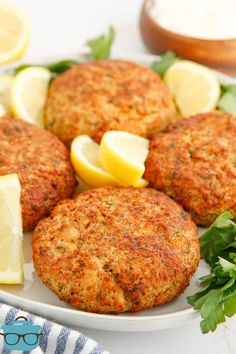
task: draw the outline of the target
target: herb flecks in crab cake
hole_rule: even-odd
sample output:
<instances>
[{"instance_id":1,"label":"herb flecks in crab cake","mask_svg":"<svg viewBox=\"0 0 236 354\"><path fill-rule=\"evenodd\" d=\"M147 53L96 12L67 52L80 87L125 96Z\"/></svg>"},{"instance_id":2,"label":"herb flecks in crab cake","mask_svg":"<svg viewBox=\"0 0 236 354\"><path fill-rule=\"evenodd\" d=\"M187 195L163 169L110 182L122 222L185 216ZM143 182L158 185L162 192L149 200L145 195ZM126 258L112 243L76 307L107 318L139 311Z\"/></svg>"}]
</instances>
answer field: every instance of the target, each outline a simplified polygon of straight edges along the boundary
<instances>
[{"instance_id":1,"label":"herb flecks in crab cake","mask_svg":"<svg viewBox=\"0 0 236 354\"><path fill-rule=\"evenodd\" d=\"M91 190L80 194L74 199L61 202L53 211L50 217L43 220L38 224L33 236L33 258L36 271L46 285L54 291L61 299L82 310L101 313L117 313L127 311L138 311L168 302L183 293L198 265L200 251L196 225L191 221L191 217L175 202L163 194L151 188L114 187L110 186Z\"/></svg>"},{"instance_id":2,"label":"herb flecks in crab cake","mask_svg":"<svg viewBox=\"0 0 236 354\"><path fill-rule=\"evenodd\" d=\"M45 130L23 121L7 117L0 118L0 176L14 173L18 174L21 186L21 202L24 231L32 230L36 225L38 221L47 216L60 200L70 197L74 191L77 183L74 171L70 161L68 150L56 136Z\"/></svg>"},{"instance_id":3,"label":"herb flecks in crab cake","mask_svg":"<svg viewBox=\"0 0 236 354\"><path fill-rule=\"evenodd\" d=\"M151 141L149 153L146 163L146 168L144 177L150 182L152 186L173 198L187 211L191 214L194 221L199 224L208 226L221 214L225 211L230 211L236 219L236 117L229 114L218 111L214 111L194 116L180 121L169 127L166 132L157 134Z\"/></svg>"},{"instance_id":4,"label":"herb flecks in crab cake","mask_svg":"<svg viewBox=\"0 0 236 354\"><path fill-rule=\"evenodd\" d=\"M68 144L78 135L86 134L100 141L103 133L109 130L124 130L145 137L150 137L155 133L163 130L172 122L176 121L177 117L175 105L168 89L157 74L149 69L133 63L119 60L106 60L102 61L84 63L74 67L53 80L49 89L45 112L45 123L47 128L54 133L63 141Z\"/></svg>"}]
</instances>

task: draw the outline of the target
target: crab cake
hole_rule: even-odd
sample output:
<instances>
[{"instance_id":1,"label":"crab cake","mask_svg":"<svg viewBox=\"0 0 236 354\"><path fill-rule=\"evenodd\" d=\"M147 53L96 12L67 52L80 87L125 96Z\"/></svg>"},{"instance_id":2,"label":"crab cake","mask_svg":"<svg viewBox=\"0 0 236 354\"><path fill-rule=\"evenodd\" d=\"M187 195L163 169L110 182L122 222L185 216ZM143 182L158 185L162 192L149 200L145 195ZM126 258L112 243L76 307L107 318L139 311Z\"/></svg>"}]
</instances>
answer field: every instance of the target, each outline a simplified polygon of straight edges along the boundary
<instances>
[{"instance_id":1,"label":"crab cake","mask_svg":"<svg viewBox=\"0 0 236 354\"><path fill-rule=\"evenodd\" d=\"M58 139L58 138L49 132L23 121L14 119L10 117L5 117L0 119L0 175L17 173L21 184L21 200L23 223L23 227L24 231L32 230L36 225L39 220L49 215L50 212L60 200L70 197L74 190L76 185L76 178L69 158L69 154L66 147Z\"/></svg>"},{"instance_id":2,"label":"crab cake","mask_svg":"<svg viewBox=\"0 0 236 354\"><path fill-rule=\"evenodd\" d=\"M151 142L149 154L146 163L146 167L145 178L157 189L165 193L173 198L189 212L196 223L207 226L211 224L219 215L225 211L230 211L236 218L236 118L229 114L215 111L191 117L178 122L169 128L167 132L156 135Z\"/></svg>"},{"instance_id":3,"label":"crab cake","mask_svg":"<svg viewBox=\"0 0 236 354\"><path fill-rule=\"evenodd\" d=\"M54 79L50 87L45 110L45 119L46 127L55 134L64 142L68 144L78 135L86 134L94 138L99 142L104 132L108 130L121 130L130 132L145 137L150 137L155 133L164 129L172 122L176 120L176 109L170 93L158 75L152 71L146 68L133 63L116 60L101 61L85 63L74 67Z\"/></svg>"},{"instance_id":4,"label":"crab cake","mask_svg":"<svg viewBox=\"0 0 236 354\"><path fill-rule=\"evenodd\" d=\"M175 202L163 194L151 188L141 189L129 187L120 187L108 186L80 193L75 199L61 202L53 211L50 217L43 220L36 227L33 237L33 256L35 267L43 282L57 294L61 300L66 301L82 310L101 313L117 313L127 311L137 311L168 302L181 294L189 284L190 279L197 267L199 260L199 243L197 235L197 229L190 216Z\"/></svg>"}]
</instances>

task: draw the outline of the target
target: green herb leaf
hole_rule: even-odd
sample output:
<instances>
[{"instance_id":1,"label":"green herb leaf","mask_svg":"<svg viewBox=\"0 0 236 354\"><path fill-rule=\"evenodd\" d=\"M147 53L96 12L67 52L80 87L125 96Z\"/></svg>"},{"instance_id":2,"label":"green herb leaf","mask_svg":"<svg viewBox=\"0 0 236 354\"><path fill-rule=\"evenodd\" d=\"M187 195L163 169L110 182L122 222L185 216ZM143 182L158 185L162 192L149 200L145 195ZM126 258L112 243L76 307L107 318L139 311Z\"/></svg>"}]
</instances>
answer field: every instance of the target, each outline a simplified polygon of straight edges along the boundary
<instances>
[{"instance_id":1,"label":"green herb leaf","mask_svg":"<svg viewBox=\"0 0 236 354\"><path fill-rule=\"evenodd\" d=\"M201 291L187 298L188 303L192 305L194 309L200 312L202 319L200 326L203 334L216 329L218 324L224 322L226 317L232 317L236 312L236 242L236 223L233 222L231 213L227 212L217 218L216 220L200 239L201 247L201 253L204 259L210 264L212 269L210 274L201 278L201 283L205 288ZM221 258L223 253L226 258Z\"/></svg>"},{"instance_id":2,"label":"green herb leaf","mask_svg":"<svg viewBox=\"0 0 236 354\"><path fill-rule=\"evenodd\" d=\"M207 333L210 331L215 331L217 324L221 323L225 321L225 317L223 307L220 301L222 296L220 289L214 289L209 292L206 300L202 305L200 311L201 316L203 319L200 324L202 332L203 333Z\"/></svg>"},{"instance_id":3,"label":"green herb leaf","mask_svg":"<svg viewBox=\"0 0 236 354\"><path fill-rule=\"evenodd\" d=\"M236 314L236 295L234 296L233 296L225 301L224 306L225 314L227 317L231 317Z\"/></svg>"},{"instance_id":4,"label":"green herb leaf","mask_svg":"<svg viewBox=\"0 0 236 354\"><path fill-rule=\"evenodd\" d=\"M211 286L207 286L203 291L198 292L193 295L187 297L187 300L190 305L192 305L195 310L199 310L203 304L206 299L208 298L210 290L211 290Z\"/></svg>"},{"instance_id":5,"label":"green herb leaf","mask_svg":"<svg viewBox=\"0 0 236 354\"><path fill-rule=\"evenodd\" d=\"M53 63L46 64L42 65L37 65L48 69L49 70L54 74L54 76L62 73L74 66L79 64L79 62L71 59L67 59L69 60L64 60ZM29 67L35 66L35 64L22 64L14 69L14 71L16 74L24 69L25 69Z\"/></svg>"},{"instance_id":6,"label":"green herb leaf","mask_svg":"<svg viewBox=\"0 0 236 354\"><path fill-rule=\"evenodd\" d=\"M217 325L225 321L225 317L229 317L233 316L236 312L236 263L232 264L234 268L224 270L224 269L219 262L217 266L218 271L213 271L211 274L210 284L203 290L187 298L188 303L192 305L194 309L200 311L202 319L200 326L201 326L202 333L206 333L210 331L214 331L217 327ZM228 262L225 259L224 262Z\"/></svg>"},{"instance_id":7,"label":"green herb leaf","mask_svg":"<svg viewBox=\"0 0 236 354\"><path fill-rule=\"evenodd\" d=\"M173 64L181 59L180 57L177 57L175 53L171 51L168 51L162 56L160 61L156 61L152 63L151 68L151 69L157 73L162 77L163 77L165 73L172 64L173 66Z\"/></svg>"},{"instance_id":8,"label":"green herb leaf","mask_svg":"<svg viewBox=\"0 0 236 354\"><path fill-rule=\"evenodd\" d=\"M236 224L231 220L232 216L230 212L226 212L218 217L214 223L211 226L200 238L201 252L201 256L209 265L213 267L216 262L218 261L218 257L224 255L223 251L232 243L236 240Z\"/></svg>"},{"instance_id":9,"label":"green herb leaf","mask_svg":"<svg viewBox=\"0 0 236 354\"><path fill-rule=\"evenodd\" d=\"M236 93L230 92L232 91L227 91L227 92L223 94L223 95L220 99L218 103L218 107L223 111L236 115Z\"/></svg>"},{"instance_id":10,"label":"green herb leaf","mask_svg":"<svg viewBox=\"0 0 236 354\"><path fill-rule=\"evenodd\" d=\"M19 67L14 68L14 73L16 74L21 71L29 67L34 66L31 64L22 64L18 66Z\"/></svg>"},{"instance_id":11,"label":"green herb leaf","mask_svg":"<svg viewBox=\"0 0 236 354\"><path fill-rule=\"evenodd\" d=\"M73 67L74 66L79 64L79 62L71 59L67 59L69 60L63 60L58 62L45 65L51 72L56 74L60 74Z\"/></svg>"},{"instance_id":12,"label":"green herb leaf","mask_svg":"<svg viewBox=\"0 0 236 354\"><path fill-rule=\"evenodd\" d=\"M112 26L111 28L110 26L107 37L106 35L101 35L98 37L94 39L88 41L87 44L90 47L91 51L91 55L94 60L108 59L110 56L111 49L115 36L115 31Z\"/></svg>"},{"instance_id":13,"label":"green herb leaf","mask_svg":"<svg viewBox=\"0 0 236 354\"><path fill-rule=\"evenodd\" d=\"M235 95L236 95L236 86L235 84L233 85L221 85L221 89L222 93L229 92L230 92Z\"/></svg>"}]
</instances>

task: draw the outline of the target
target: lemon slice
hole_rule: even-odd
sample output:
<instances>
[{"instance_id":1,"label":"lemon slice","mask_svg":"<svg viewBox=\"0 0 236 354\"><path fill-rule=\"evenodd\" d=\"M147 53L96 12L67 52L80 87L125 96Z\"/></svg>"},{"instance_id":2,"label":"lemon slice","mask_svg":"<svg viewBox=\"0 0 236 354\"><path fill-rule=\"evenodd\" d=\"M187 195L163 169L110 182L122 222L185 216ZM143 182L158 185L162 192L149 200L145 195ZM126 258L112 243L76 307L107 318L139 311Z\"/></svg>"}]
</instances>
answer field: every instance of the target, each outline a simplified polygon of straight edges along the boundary
<instances>
[{"instance_id":1,"label":"lemon slice","mask_svg":"<svg viewBox=\"0 0 236 354\"><path fill-rule=\"evenodd\" d=\"M23 263L22 240L23 236L22 229L22 224L20 200L20 193L21 189L19 180L16 174L0 176L0 251L0 283L14 284L23 282Z\"/></svg>"},{"instance_id":2,"label":"lemon slice","mask_svg":"<svg viewBox=\"0 0 236 354\"><path fill-rule=\"evenodd\" d=\"M22 119L30 123L43 127L43 112L47 94L49 82L51 77L50 71L45 68L39 67L29 67L19 72L16 76L13 83L11 91L11 109L16 118Z\"/></svg>"},{"instance_id":3,"label":"lemon slice","mask_svg":"<svg viewBox=\"0 0 236 354\"><path fill-rule=\"evenodd\" d=\"M101 143L99 153L99 159L103 168L108 172L114 176L120 183L127 185L134 185L142 176L144 172L145 168L144 163L148 153L149 141L146 139L130 133L122 131L109 131L104 134Z\"/></svg>"},{"instance_id":4,"label":"lemon slice","mask_svg":"<svg viewBox=\"0 0 236 354\"><path fill-rule=\"evenodd\" d=\"M213 72L213 71L202 65L189 61L184 60L173 64L167 71L164 78L165 83L166 83L175 99L177 105L182 115L184 116L207 112L212 110L216 107L220 94L220 84Z\"/></svg>"},{"instance_id":5,"label":"lemon slice","mask_svg":"<svg viewBox=\"0 0 236 354\"><path fill-rule=\"evenodd\" d=\"M72 163L79 177L89 186L94 188L106 185L117 185L118 183L112 175L103 170L100 164L98 159L99 149L99 145L92 140L89 136L85 135L81 135L74 139L71 146L71 150L70 154Z\"/></svg>"},{"instance_id":6,"label":"lemon slice","mask_svg":"<svg viewBox=\"0 0 236 354\"><path fill-rule=\"evenodd\" d=\"M25 51L29 42L31 34L31 24L28 18L17 8L11 4L1 2L0 5L0 65L13 61L21 57Z\"/></svg>"},{"instance_id":7,"label":"lemon slice","mask_svg":"<svg viewBox=\"0 0 236 354\"><path fill-rule=\"evenodd\" d=\"M10 93L12 85L14 78L11 76L5 75L1 75L0 78L0 117L5 115L5 114L9 112L10 108L9 106L10 104Z\"/></svg>"}]
</instances>

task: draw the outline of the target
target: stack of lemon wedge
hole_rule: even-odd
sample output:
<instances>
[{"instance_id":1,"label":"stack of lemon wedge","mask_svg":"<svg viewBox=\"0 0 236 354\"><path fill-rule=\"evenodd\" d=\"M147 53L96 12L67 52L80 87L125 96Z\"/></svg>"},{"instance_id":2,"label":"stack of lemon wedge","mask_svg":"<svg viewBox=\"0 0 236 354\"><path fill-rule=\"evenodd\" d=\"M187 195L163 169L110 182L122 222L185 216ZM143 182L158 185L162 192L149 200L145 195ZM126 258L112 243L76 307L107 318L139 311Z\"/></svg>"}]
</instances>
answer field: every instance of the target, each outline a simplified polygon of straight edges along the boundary
<instances>
[{"instance_id":1,"label":"stack of lemon wedge","mask_svg":"<svg viewBox=\"0 0 236 354\"><path fill-rule=\"evenodd\" d=\"M118 185L142 187L147 186L148 182L142 178L145 168L144 164L148 151L149 141L146 139L130 133L121 131L108 131L103 137L100 146L96 143L88 136L79 136L72 141L71 150L71 160L78 175L89 187L99 187L105 185Z\"/></svg>"}]
</instances>

